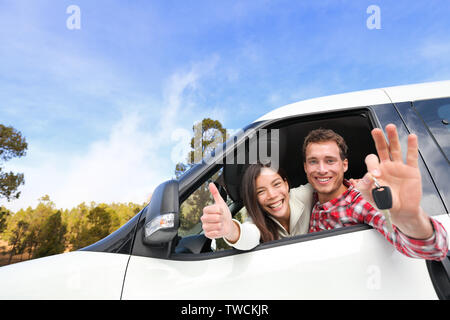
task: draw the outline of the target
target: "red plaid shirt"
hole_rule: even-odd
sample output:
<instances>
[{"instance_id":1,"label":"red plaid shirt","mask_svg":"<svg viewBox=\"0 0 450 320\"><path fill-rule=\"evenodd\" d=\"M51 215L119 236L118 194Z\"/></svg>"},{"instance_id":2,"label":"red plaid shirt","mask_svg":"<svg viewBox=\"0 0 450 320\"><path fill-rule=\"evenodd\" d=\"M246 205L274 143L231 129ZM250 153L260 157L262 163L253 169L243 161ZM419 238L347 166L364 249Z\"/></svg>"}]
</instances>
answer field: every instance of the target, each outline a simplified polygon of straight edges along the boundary
<instances>
[{"instance_id":1,"label":"red plaid shirt","mask_svg":"<svg viewBox=\"0 0 450 320\"><path fill-rule=\"evenodd\" d=\"M448 250L447 237L447 233L442 224L435 220L430 218L434 231L433 235L430 239L422 240L414 239L407 236L402 233L394 225L392 234L387 230L384 215L377 210L367 201L363 198L358 190L354 189L348 181L344 179L344 184L349 188L342 195L323 204L319 204L317 193L314 191L314 200L315 204L311 215L309 233L338 228L364 223L370 225L383 235L389 242L393 244L398 251L409 257L431 260L442 260L446 255Z\"/></svg>"}]
</instances>

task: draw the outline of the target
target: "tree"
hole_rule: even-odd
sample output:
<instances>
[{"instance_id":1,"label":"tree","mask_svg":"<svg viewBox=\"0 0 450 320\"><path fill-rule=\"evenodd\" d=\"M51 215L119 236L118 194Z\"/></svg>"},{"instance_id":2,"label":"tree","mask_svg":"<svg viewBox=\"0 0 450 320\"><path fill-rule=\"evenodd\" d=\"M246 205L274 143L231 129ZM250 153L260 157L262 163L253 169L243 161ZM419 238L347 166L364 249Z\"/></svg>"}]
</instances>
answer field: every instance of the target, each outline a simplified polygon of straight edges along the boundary
<instances>
[{"instance_id":1,"label":"tree","mask_svg":"<svg viewBox=\"0 0 450 320\"><path fill-rule=\"evenodd\" d=\"M42 226L38 236L38 245L33 255L33 258L37 258L56 254L64 252L65 248L65 242L64 240L66 232L66 226L63 224L61 216L61 210L56 212L47 217Z\"/></svg>"},{"instance_id":2,"label":"tree","mask_svg":"<svg viewBox=\"0 0 450 320\"><path fill-rule=\"evenodd\" d=\"M189 153L187 157L187 163L178 163L175 168L175 172L176 178L179 178L182 174L193 166L196 162L209 153L217 146L217 143L224 142L228 139L226 130L218 120L213 120L209 118L204 118L202 122L194 125L193 128L194 136L191 140L190 146L192 150Z\"/></svg>"},{"instance_id":3,"label":"tree","mask_svg":"<svg viewBox=\"0 0 450 320\"><path fill-rule=\"evenodd\" d=\"M25 234L24 245L28 253L29 257L35 257L36 251L43 243L45 236L41 235L44 232L46 223L50 216L56 213L55 204L51 200L47 194L39 199L39 203L35 209L28 208L26 211L26 220L29 224L29 228ZM59 231L55 229L54 232L56 233Z\"/></svg>"},{"instance_id":4,"label":"tree","mask_svg":"<svg viewBox=\"0 0 450 320\"><path fill-rule=\"evenodd\" d=\"M12 221L9 221L5 236L8 243L11 246L9 259L7 264L10 264L14 255L23 253L25 249L24 235L27 231L29 227L29 223L25 221L21 214L17 214L12 217Z\"/></svg>"},{"instance_id":5,"label":"tree","mask_svg":"<svg viewBox=\"0 0 450 320\"><path fill-rule=\"evenodd\" d=\"M7 223L7 219L11 214L11 212L7 209L5 207L1 206L0 209L0 236L5 229L6 229Z\"/></svg>"},{"instance_id":6,"label":"tree","mask_svg":"<svg viewBox=\"0 0 450 320\"><path fill-rule=\"evenodd\" d=\"M67 226L67 236L68 246L72 249L77 249L83 247L80 244L80 239L82 235L83 227L85 223L87 214L89 213L89 207L83 202L76 207L71 209L65 216L64 220Z\"/></svg>"},{"instance_id":7,"label":"tree","mask_svg":"<svg viewBox=\"0 0 450 320\"><path fill-rule=\"evenodd\" d=\"M89 213L85 216L81 218L80 223L80 227L79 232L73 240L72 239L73 248L76 249L82 248L94 243L110 234L113 227L113 218L111 215L111 211L108 211L105 205L99 205L89 210Z\"/></svg>"},{"instance_id":8,"label":"tree","mask_svg":"<svg viewBox=\"0 0 450 320\"><path fill-rule=\"evenodd\" d=\"M1 164L15 157L21 157L25 155L28 146L26 140L19 131L10 126L8 127L0 124L0 198L3 197L9 201L12 199L17 199L20 195L20 191L17 191L18 187L24 183L24 176L22 173L4 172Z\"/></svg>"}]
</instances>

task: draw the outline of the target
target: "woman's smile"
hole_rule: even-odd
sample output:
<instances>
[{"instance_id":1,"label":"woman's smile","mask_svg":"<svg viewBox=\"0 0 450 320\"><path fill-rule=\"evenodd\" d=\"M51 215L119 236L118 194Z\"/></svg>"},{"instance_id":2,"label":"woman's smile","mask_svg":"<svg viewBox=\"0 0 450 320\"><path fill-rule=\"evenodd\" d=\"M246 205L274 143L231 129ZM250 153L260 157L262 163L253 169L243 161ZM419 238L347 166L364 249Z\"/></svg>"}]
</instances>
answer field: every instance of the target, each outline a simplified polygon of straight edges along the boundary
<instances>
[{"instance_id":1,"label":"woman's smile","mask_svg":"<svg viewBox=\"0 0 450 320\"><path fill-rule=\"evenodd\" d=\"M289 186L287 181L283 180L278 173L269 168L264 168L256 179L256 190L258 203L264 211L278 219L285 219L290 216L289 201Z\"/></svg>"}]
</instances>

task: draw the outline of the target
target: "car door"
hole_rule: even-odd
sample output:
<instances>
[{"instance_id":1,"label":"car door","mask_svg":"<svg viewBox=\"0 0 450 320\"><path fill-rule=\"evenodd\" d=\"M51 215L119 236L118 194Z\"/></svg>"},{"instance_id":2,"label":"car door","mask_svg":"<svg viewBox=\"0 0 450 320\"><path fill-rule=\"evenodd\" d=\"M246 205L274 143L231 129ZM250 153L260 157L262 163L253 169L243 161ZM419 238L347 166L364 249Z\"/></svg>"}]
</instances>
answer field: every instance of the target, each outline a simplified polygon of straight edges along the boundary
<instances>
[{"instance_id":1,"label":"car door","mask_svg":"<svg viewBox=\"0 0 450 320\"><path fill-rule=\"evenodd\" d=\"M449 125L450 113L450 98L440 98L408 102L396 103L396 108L408 130L419 137L419 149L422 156L427 165L424 171L428 171L436 188L436 192L442 200L444 208L435 208L434 212L444 220L448 220L445 213L449 211L450 203L450 186L448 182L450 179L449 167L450 147L450 129ZM450 299L450 254L447 258L439 262L435 261L427 261L428 270L434 286L440 299Z\"/></svg>"},{"instance_id":2,"label":"car door","mask_svg":"<svg viewBox=\"0 0 450 320\"><path fill-rule=\"evenodd\" d=\"M432 283L424 260L408 258L402 255L375 230L366 225L355 226L303 235L262 244L250 251L240 251L233 248L210 252L184 252L168 251L167 255L154 255L145 250L134 251L130 258L124 283L122 299L318 299L434 299L438 297ZM450 230L450 222L431 178L426 171L424 178L425 199L424 204L427 210L438 214L434 217ZM392 114L398 116L392 104L380 106L371 106L369 115L374 118L379 126L398 120L392 118ZM190 184L198 186L204 185L214 172L209 174L192 178ZM201 239L201 227L194 223L191 229L197 228ZM135 246L141 241L138 227ZM408 132L399 130L403 134Z\"/></svg>"},{"instance_id":3,"label":"car door","mask_svg":"<svg viewBox=\"0 0 450 320\"><path fill-rule=\"evenodd\" d=\"M184 260L169 260L132 256L130 260L123 292L122 299L311 299L433 299L437 297L427 273L424 261L404 257L399 253L379 234L374 229L358 230L351 229L348 233L338 232L306 239L290 239L272 246L262 245L257 249L247 252L234 252L224 256L200 255Z\"/></svg>"}]
</instances>

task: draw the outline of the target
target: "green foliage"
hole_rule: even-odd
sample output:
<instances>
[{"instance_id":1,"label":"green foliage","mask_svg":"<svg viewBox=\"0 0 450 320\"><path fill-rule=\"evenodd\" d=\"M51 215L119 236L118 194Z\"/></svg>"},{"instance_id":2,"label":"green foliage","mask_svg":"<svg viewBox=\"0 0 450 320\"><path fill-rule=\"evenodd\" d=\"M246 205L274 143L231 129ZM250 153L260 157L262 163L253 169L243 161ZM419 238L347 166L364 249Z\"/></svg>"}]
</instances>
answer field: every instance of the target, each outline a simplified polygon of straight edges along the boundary
<instances>
[{"instance_id":1,"label":"green foliage","mask_svg":"<svg viewBox=\"0 0 450 320\"><path fill-rule=\"evenodd\" d=\"M4 197L8 200L14 199L18 199L20 195L20 191L17 191L17 189L20 185L24 184L24 175L21 173L14 174L13 172L2 172L2 168L0 168L0 197Z\"/></svg>"},{"instance_id":2,"label":"green foliage","mask_svg":"<svg viewBox=\"0 0 450 320\"><path fill-rule=\"evenodd\" d=\"M74 249L82 248L94 243L110 234L111 227L112 223L112 218L109 212L105 208L104 206L97 206L92 208L86 216L84 222L81 227L81 229L74 242L73 241Z\"/></svg>"},{"instance_id":3,"label":"green foliage","mask_svg":"<svg viewBox=\"0 0 450 320\"><path fill-rule=\"evenodd\" d=\"M37 246L34 253L33 258L37 258L56 254L64 252L65 248L65 244L64 239L66 231L66 226L62 222L61 215L61 211L58 210L56 213L51 214L46 218L38 235Z\"/></svg>"},{"instance_id":4,"label":"green foliage","mask_svg":"<svg viewBox=\"0 0 450 320\"><path fill-rule=\"evenodd\" d=\"M132 203L97 204L93 202L89 205L82 203L70 210L57 209L47 194L39 199L39 204L34 208L28 207L26 210L22 209L14 213L0 206L0 238L9 244L8 252L9 258L6 263L12 263L13 256L16 261L18 255L20 259L37 258L82 248L94 243L110 234L142 210L144 204L140 205Z\"/></svg>"},{"instance_id":5,"label":"green foliage","mask_svg":"<svg viewBox=\"0 0 450 320\"><path fill-rule=\"evenodd\" d=\"M27 144L24 137L22 137L21 133L12 127L11 126L7 127L1 124L0 125L0 160L7 161L14 157L20 157L26 155Z\"/></svg>"},{"instance_id":6,"label":"green foliage","mask_svg":"<svg viewBox=\"0 0 450 320\"><path fill-rule=\"evenodd\" d=\"M20 185L24 184L24 176L22 173L4 172L1 163L16 157L21 157L25 155L28 146L26 141L19 131L10 126L8 127L0 124L0 198L3 197L8 200L19 198L20 194L17 190Z\"/></svg>"},{"instance_id":7,"label":"green foliage","mask_svg":"<svg viewBox=\"0 0 450 320\"><path fill-rule=\"evenodd\" d=\"M8 263L11 263L12 258L14 255L21 254L25 251L27 235L27 232L29 228L29 222L27 222L26 212L23 210L21 210L15 214L10 216L7 222L7 226L2 236L2 238L6 240L11 247L10 252Z\"/></svg>"},{"instance_id":8,"label":"green foliage","mask_svg":"<svg viewBox=\"0 0 450 320\"><path fill-rule=\"evenodd\" d=\"M0 206L0 236L5 229L7 225L6 220L7 222L7 219L10 215L11 214L10 211L2 206L1 208Z\"/></svg>"}]
</instances>

